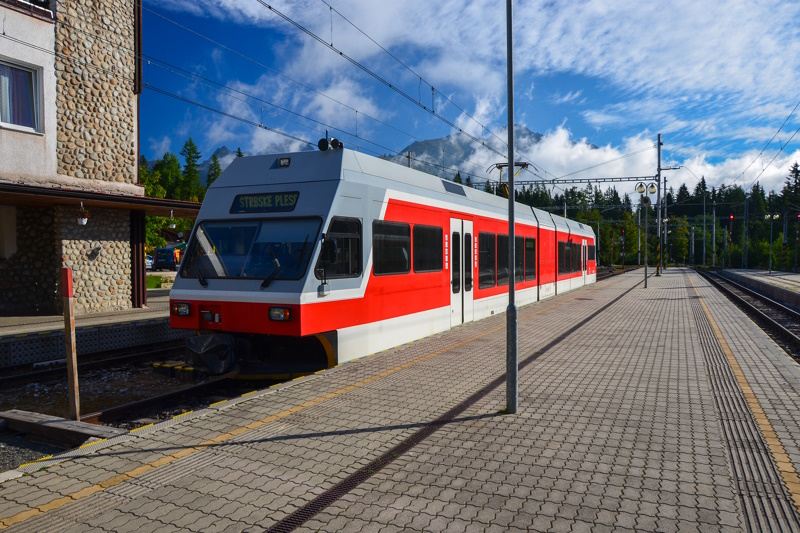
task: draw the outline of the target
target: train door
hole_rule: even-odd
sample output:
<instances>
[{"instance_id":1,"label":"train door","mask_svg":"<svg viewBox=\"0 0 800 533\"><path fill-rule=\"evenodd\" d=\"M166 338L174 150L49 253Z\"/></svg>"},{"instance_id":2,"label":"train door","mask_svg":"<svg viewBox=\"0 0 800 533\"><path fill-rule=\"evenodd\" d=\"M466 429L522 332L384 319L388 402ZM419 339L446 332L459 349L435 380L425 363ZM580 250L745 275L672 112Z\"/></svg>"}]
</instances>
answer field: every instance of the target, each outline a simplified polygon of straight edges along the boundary
<instances>
[{"instance_id":1,"label":"train door","mask_svg":"<svg viewBox=\"0 0 800 533\"><path fill-rule=\"evenodd\" d=\"M582 252L581 256L582 262L582 271L583 285L586 285L587 279L586 281L587 271L587 263L588 263L587 259L588 253L587 246L587 242L584 238L582 241L582 248L581 246Z\"/></svg>"},{"instance_id":2,"label":"train door","mask_svg":"<svg viewBox=\"0 0 800 533\"><path fill-rule=\"evenodd\" d=\"M451 219L451 226L449 238L450 242L450 250L449 257L450 261L451 313L451 327L473 321L473 278L475 258L475 246L473 234L473 225L472 221L457 219Z\"/></svg>"}]
</instances>

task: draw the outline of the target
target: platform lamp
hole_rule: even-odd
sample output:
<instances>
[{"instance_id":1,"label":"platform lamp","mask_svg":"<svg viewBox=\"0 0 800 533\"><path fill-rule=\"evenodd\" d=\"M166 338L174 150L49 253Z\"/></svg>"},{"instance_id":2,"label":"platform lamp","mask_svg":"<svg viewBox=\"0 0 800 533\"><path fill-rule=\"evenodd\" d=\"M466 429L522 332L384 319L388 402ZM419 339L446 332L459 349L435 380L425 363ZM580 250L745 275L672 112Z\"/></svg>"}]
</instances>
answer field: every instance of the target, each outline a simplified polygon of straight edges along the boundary
<instances>
[{"instance_id":1,"label":"platform lamp","mask_svg":"<svg viewBox=\"0 0 800 533\"><path fill-rule=\"evenodd\" d=\"M649 195L656 193L657 189L655 183L646 184L643 182L639 182L636 186L636 190L641 196L640 203L645 209L645 255L644 286L647 289L648 277L648 220L650 201ZM644 195L646 191L648 195L645 195Z\"/></svg>"},{"instance_id":2,"label":"platform lamp","mask_svg":"<svg viewBox=\"0 0 800 533\"><path fill-rule=\"evenodd\" d=\"M773 229L773 221L780 218L780 213L769 213L764 216L765 220L770 220L770 237L769 260L769 272L771 275L772 267L772 251Z\"/></svg>"}]
</instances>

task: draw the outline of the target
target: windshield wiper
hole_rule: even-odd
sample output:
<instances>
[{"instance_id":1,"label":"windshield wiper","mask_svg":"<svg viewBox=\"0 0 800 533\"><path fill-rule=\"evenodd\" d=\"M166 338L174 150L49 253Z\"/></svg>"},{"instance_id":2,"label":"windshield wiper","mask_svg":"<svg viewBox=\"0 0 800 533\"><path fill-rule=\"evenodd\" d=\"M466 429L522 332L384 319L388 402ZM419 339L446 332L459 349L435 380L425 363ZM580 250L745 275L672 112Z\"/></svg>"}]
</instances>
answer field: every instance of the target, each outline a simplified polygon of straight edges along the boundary
<instances>
[{"instance_id":1,"label":"windshield wiper","mask_svg":"<svg viewBox=\"0 0 800 533\"><path fill-rule=\"evenodd\" d=\"M273 279L279 275L283 269L283 265L281 265L277 258L271 250L270 254L271 253L275 267L273 271L268 277L264 279L260 287L261 291L262 290L267 287Z\"/></svg>"},{"instance_id":2,"label":"windshield wiper","mask_svg":"<svg viewBox=\"0 0 800 533\"><path fill-rule=\"evenodd\" d=\"M261 291L262 290L268 287L272 280L274 280L282 271L286 263L282 266L276 257L275 257L274 253L270 252L273 258L273 262L276 266L275 270L266 278L263 281L260 287ZM307 234L302 247L298 252L298 256L295 263L299 265L301 263L304 256L307 245L308 240L308 236Z\"/></svg>"},{"instance_id":3,"label":"windshield wiper","mask_svg":"<svg viewBox=\"0 0 800 533\"><path fill-rule=\"evenodd\" d=\"M207 282L202 275L200 271L200 268L196 268L196 270L197 278L202 287L206 288L208 287L208 283Z\"/></svg>"}]
</instances>

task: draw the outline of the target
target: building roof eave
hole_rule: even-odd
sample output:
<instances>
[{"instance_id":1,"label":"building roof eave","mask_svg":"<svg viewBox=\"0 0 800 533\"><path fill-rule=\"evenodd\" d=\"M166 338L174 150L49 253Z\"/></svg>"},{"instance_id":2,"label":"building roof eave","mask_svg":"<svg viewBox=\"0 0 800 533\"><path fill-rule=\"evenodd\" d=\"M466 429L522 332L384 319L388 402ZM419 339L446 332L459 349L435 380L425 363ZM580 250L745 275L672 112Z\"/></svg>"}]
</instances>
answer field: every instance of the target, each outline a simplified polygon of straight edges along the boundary
<instances>
[{"instance_id":1,"label":"building roof eave","mask_svg":"<svg viewBox=\"0 0 800 533\"><path fill-rule=\"evenodd\" d=\"M36 207L41 207L57 205L68 205L78 207L82 201L85 208L98 207L136 211L144 211L147 216L160 216L180 218L196 218L202 203L162 198L155 198L64 188L36 186L12 183L0 183L0 204Z\"/></svg>"}]
</instances>

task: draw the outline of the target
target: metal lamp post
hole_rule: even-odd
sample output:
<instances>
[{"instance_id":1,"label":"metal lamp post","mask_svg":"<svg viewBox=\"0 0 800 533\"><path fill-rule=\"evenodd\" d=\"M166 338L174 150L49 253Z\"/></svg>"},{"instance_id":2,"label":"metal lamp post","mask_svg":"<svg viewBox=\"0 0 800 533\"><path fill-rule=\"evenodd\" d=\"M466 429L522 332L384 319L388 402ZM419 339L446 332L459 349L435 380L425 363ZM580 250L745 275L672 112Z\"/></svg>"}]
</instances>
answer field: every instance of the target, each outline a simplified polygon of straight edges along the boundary
<instances>
[{"instance_id":1,"label":"metal lamp post","mask_svg":"<svg viewBox=\"0 0 800 533\"><path fill-rule=\"evenodd\" d=\"M643 205L645 209L645 258L644 265L645 263L644 276L644 287L647 288L648 278L648 224L650 199L649 196L645 196L644 193L653 194L657 192L656 185L652 182L646 185L644 182L639 182L636 186L636 191L641 195L640 200L640 209Z\"/></svg>"},{"instance_id":2,"label":"metal lamp post","mask_svg":"<svg viewBox=\"0 0 800 533\"><path fill-rule=\"evenodd\" d=\"M772 252L773 230L773 221L779 219L780 215L779 213L767 213L764 218L770 220L770 237L769 260L769 274L772 270Z\"/></svg>"}]
</instances>

